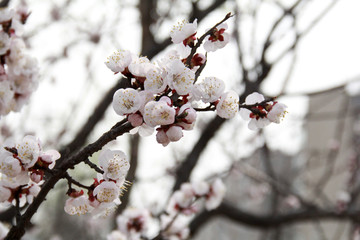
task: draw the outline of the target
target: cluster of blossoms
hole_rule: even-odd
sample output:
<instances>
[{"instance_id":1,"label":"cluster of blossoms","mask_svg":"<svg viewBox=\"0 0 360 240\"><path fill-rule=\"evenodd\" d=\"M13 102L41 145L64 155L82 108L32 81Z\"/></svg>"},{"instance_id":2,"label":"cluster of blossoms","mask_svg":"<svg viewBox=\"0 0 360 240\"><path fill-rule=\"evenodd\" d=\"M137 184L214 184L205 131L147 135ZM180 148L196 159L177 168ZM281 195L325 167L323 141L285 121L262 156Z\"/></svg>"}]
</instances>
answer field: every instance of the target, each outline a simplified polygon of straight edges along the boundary
<instances>
[{"instance_id":1,"label":"cluster of blossoms","mask_svg":"<svg viewBox=\"0 0 360 240\"><path fill-rule=\"evenodd\" d=\"M193 55L190 61L190 66L186 64L187 59L181 59L180 54L176 51L172 51L159 61L155 63L150 62L146 57L139 57L128 51L120 50L111 55L105 64L115 73L121 73L128 78L131 84L131 88L120 89L114 94L113 101L113 107L116 113L122 116L127 116L129 120L134 127L140 127L140 133L145 132L152 134L154 127L157 131L156 138L158 142L165 146L172 142L178 141L183 135L183 130L192 130L196 119L196 111L193 107L193 103L200 101L211 106L215 107L218 115L225 118L230 118L235 116L239 108L239 103L237 94L233 91L225 92L225 84L222 80L215 77L208 77L199 83L195 84L197 78L196 72L206 61L205 54L197 53ZM193 24L186 23L174 29L171 34L174 43L178 43L188 47L194 47L195 36L196 32L196 20ZM214 31L207 41L214 44L220 41L225 43L217 46L223 47L226 43L224 39L228 39L224 32L225 27ZM214 46L211 50L215 50Z\"/></svg>"},{"instance_id":2,"label":"cluster of blossoms","mask_svg":"<svg viewBox=\"0 0 360 240\"><path fill-rule=\"evenodd\" d=\"M32 93L38 87L38 67L36 59L26 54L26 45L21 37L23 33L23 25L26 21L28 16L29 15L25 9L19 9L16 11L5 8L0 9L0 116L8 114L11 111L20 111L23 105L27 103Z\"/></svg>"},{"instance_id":3,"label":"cluster of blossoms","mask_svg":"<svg viewBox=\"0 0 360 240\"><path fill-rule=\"evenodd\" d=\"M276 123L280 123L280 121L284 116L288 112L286 111L287 105L283 104L276 101L266 101L263 95L259 93L255 92L246 97L245 103L250 109L244 108L240 109L240 114L244 120L250 120L248 125L249 129L254 130L264 127L270 124L271 122Z\"/></svg>"},{"instance_id":4,"label":"cluster of blossoms","mask_svg":"<svg viewBox=\"0 0 360 240\"><path fill-rule=\"evenodd\" d=\"M0 203L11 202L15 204L14 200L19 199L21 205L25 204L26 202L31 203L40 190L40 186L43 182L43 178L46 170L54 167L56 160L60 158L60 154L55 150L42 151L40 140L35 137L28 135L23 138L22 141L16 144L8 142L4 144L0 150L0 171L1 175L0 184Z\"/></svg>"},{"instance_id":5,"label":"cluster of blossoms","mask_svg":"<svg viewBox=\"0 0 360 240\"><path fill-rule=\"evenodd\" d=\"M198 211L198 207L195 202L199 201L204 200L205 208L209 211L214 209L218 207L222 201L225 194L226 188L220 178L217 178L210 184L204 181L200 181L191 183L183 183L178 191L175 191L170 199L169 203L167 207L167 214L161 215L161 223L164 236L174 239L187 239L189 234L189 230L187 226L186 221L181 218L177 219L179 215L185 215L189 216Z\"/></svg>"},{"instance_id":6,"label":"cluster of blossoms","mask_svg":"<svg viewBox=\"0 0 360 240\"><path fill-rule=\"evenodd\" d=\"M192 69L188 68L177 52L172 52L156 64L150 62L146 57L138 57L127 51L118 51L109 57L107 64L108 67L115 72L120 72L125 76L131 80L132 88L120 89L114 94L113 101L113 107L116 113L122 116L127 116L129 121L135 127L141 127L140 133L145 129L151 133L155 127L157 131L156 140L165 146L171 142L178 141L183 135L183 130L192 130L196 119L196 112L191 103L196 100L202 100L210 103L217 104L217 111L219 115L230 118L239 110L238 97L231 92L224 93L224 82L217 78L207 78L202 82L198 84L194 84L195 80L195 71L199 65L204 64L204 56L199 54L195 55Z\"/></svg>"},{"instance_id":7,"label":"cluster of blossoms","mask_svg":"<svg viewBox=\"0 0 360 240\"><path fill-rule=\"evenodd\" d=\"M194 204L195 200L201 199L201 198L205 199L205 208L209 211L214 209L218 207L224 197L226 188L220 178L218 178L210 184L204 181L195 182L191 183L186 183L182 184L180 190L174 192L168 204L167 211L169 215L175 215L181 213L187 215L191 214L197 211L196 207Z\"/></svg>"},{"instance_id":8,"label":"cluster of blossoms","mask_svg":"<svg viewBox=\"0 0 360 240\"><path fill-rule=\"evenodd\" d=\"M151 62L147 57L139 57L126 50L119 50L112 54L104 64L115 73L120 73L128 79L131 87L117 90L113 97L113 108L117 114L127 117L129 122L135 127L139 127L139 132L142 136L149 135L156 129L156 141L165 146L182 138L184 130L193 130L197 115L195 106L208 110L215 110L218 116L228 119L235 117L241 107L238 94L231 90L226 92L224 81L216 77L206 77L197 83L197 79L207 58L203 53L190 54L187 58L182 59L177 51L173 50L157 62ZM184 22L174 28L170 35L174 43L192 49L197 49L196 40L197 23L196 19L192 24ZM214 51L225 46L229 39L229 35L225 32L227 25L223 23L209 30L205 38L204 48L208 51ZM266 119L267 123L278 122L278 116L284 114L285 105L276 102L268 104L266 111L250 117L257 119ZM260 108L254 108L256 113ZM246 105L251 102L247 99Z\"/></svg>"},{"instance_id":9,"label":"cluster of blossoms","mask_svg":"<svg viewBox=\"0 0 360 240\"><path fill-rule=\"evenodd\" d=\"M95 178L93 183L88 189L87 195L85 195L83 190L79 191L69 187L68 195L71 197L66 201L65 208L65 212L71 215L79 215L91 212L97 217L105 217L112 213L121 202L119 198L127 183L125 179L130 166L126 155L122 151L106 149L99 154L99 163L100 167L103 171L102 175L99 174L97 178Z\"/></svg>"},{"instance_id":10,"label":"cluster of blossoms","mask_svg":"<svg viewBox=\"0 0 360 240\"><path fill-rule=\"evenodd\" d=\"M160 220L159 233L166 239L178 240L185 239L189 237L188 219L182 218L185 216L190 216L197 211L198 207L195 204L203 199L207 210L212 210L219 206L225 194L225 187L221 180L218 178L210 184L204 181L191 183L186 183L182 184L180 190L174 192L170 199L166 212L160 216ZM137 240L146 238L149 226L152 218L148 210L144 209L128 208L121 215L117 217L117 224L118 228L107 236L107 240Z\"/></svg>"},{"instance_id":11,"label":"cluster of blossoms","mask_svg":"<svg viewBox=\"0 0 360 240\"><path fill-rule=\"evenodd\" d=\"M116 218L116 222L119 229L113 231L107 236L107 240L135 240L144 239L144 236L146 236L151 218L150 213L147 209L133 208L127 208L123 213Z\"/></svg>"},{"instance_id":12,"label":"cluster of blossoms","mask_svg":"<svg viewBox=\"0 0 360 240\"><path fill-rule=\"evenodd\" d=\"M197 29L197 19L193 23L189 23L184 20L180 23L178 25L174 26L170 34L173 43L178 44L182 47L184 47L189 50L195 46L196 37ZM225 31L228 27L226 23L223 23L211 29L211 33L205 37L205 41L203 46L206 52L213 52L226 46L230 39L229 34Z\"/></svg>"}]
</instances>

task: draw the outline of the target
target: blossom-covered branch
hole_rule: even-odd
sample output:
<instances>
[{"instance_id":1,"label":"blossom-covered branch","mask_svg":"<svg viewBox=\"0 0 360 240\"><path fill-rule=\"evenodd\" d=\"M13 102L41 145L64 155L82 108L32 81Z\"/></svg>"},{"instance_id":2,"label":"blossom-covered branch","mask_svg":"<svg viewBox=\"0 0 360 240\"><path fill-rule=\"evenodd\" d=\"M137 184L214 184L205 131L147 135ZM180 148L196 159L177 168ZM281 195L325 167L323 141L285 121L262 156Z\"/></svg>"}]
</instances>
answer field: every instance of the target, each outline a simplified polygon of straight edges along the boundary
<instances>
[{"instance_id":1,"label":"blossom-covered branch","mask_svg":"<svg viewBox=\"0 0 360 240\"><path fill-rule=\"evenodd\" d=\"M97 216L105 216L112 212L116 206L121 203L119 197L126 188L125 177L129 168L128 160L123 152L116 150L103 150L99 157L100 168L90 162L88 158L94 153L102 149L105 144L119 136L135 128L142 136L151 135L153 131L157 131L156 138L157 142L165 146L172 142L179 141L183 136L183 130L192 130L197 117L195 106L209 104L219 117L226 119L235 117L241 107L239 103L239 96L234 90L225 91L225 82L217 77L206 77L200 81L196 81L205 66L207 54L196 53L201 44L208 53L225 47L229 40L230 35L226 32L227 26L224 22L232 16L228 13L225 18L200 37L195 45L197 29L197 21L190 23L184 22L179 26L174 28L170 35L174 43L191 50L189 55L184 58L175 50L170 52L157 62L152 62L146 57L142 57L125 50L118 50L111 55L105 63L115 74L120 73L127 79L128 88L117 89L113 97L113 109L119 115L125 117L95 142L87 146L76 154L65 155L61 159L59 153L55 151L49 153L47 157L39 156L36 146L36 141L32 139L26 142L31 147L26 147L26 156L30 156L31 160L21 156L22 146L6 146L5 150L13 154L16 159L18 155L24 169L31 172L32 182L41 181L47 167L53 168L56 160L60 158L54 169L48 171L49 175L42 188L29 195L38 197L27 201L31 204L22 216L18 216L18 223L10 230L7 239L16 239L22 236L24 228L56 182L63 178L68 179L69 189L67 193L70 197L66 202L65 211L72 215L78 215L90 212ZM182 214L193 207L178 200L178 197L188 203L190 198L206 198L206 208L211 209L219 205L222 197L216 197L216 203L211 203L218 190L223 194L225 188L216 180L213 185L209 186L204 183L199 191L197 184L192 189L184 187L186 194L180 190L174 193L177 208ZM264 118L279 124L278 118L284 114L286 106L275 102L268 102L246 99L242 109L247 108L251 111L249 117L258 120ZM86 186L72 179L67 171L83 161L99 173L91 186ZM178 218L173 217L163 230L162 235L169 231ZM82 190L72 189L71 183L88 191L86 196ZM16 191L15 202L18 207L20 195ZM11 169L17 169L12 161ZM5 173L11 177L17 173ZM3 201L12 201L10 196ZM40 167L34 167L36 162Z\"/></svg>"}]
</instances>

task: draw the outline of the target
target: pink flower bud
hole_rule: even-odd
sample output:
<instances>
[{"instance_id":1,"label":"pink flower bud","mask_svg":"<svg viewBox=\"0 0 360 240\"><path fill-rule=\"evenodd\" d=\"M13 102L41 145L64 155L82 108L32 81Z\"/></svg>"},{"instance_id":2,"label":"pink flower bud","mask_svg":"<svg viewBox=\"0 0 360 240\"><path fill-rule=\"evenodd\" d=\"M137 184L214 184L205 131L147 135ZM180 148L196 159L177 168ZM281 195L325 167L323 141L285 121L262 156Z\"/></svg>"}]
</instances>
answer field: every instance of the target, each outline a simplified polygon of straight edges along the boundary
<instances>
[{"instance_id":1,"label":"pink flower bud","mask_svg":"<svg viewBox=\"0 0 360 240\"><path fill-rule=\"evenodd\" d=\"M193 108L189 108L184 111L188 114L187 115L185 118L186 122L190 124L194 122L195 122L196 118L197 114L196 116L196 112Z\"/></svg>"},{"instance_id":2,"label":"pink flower bud","mask_svg":"<svg viewBox=\"0 0 360 240\"><path fill-rule=\"evenodd\" d=\"M170 141L167 135L164 130L159 130L156 135L156 139L158 143L162 144L163 146L167 146L170 142Z\"/></svg>"},{"instance_id":3,"label":"pink flower bud","mask_svg":"<svg viewBox=\"0 0 360 240\"><path fill-rule=\"evenodd\" d=\"M143 121L143 119L141 115L136 113L135 113L133 114L132 114L128 116L128 120L131 124L133 127L137 127L141 125L142 125Z\"/></svg>"},{"instance_id":4,"label":"pink flower bud","mask_svg":"<svg viewBox=\"0 0 360 240\"><path fill-rule=\"evenodd\" d=\"M43 174L39 174L38 172L33 172L32 174L31 172L30 178L33 182L38 183L43 179Z\"/></svg>"},{"instance_id":5,"label":"pink flower bud","mask_svg":"<svg viewBox=\"0 0 360 240\"><path fill-rule=\"evenodd\" d=\"M170 141L174 142L180 140L183 135L182 128L178 126L174 126L170 127L166 133L167 136Z\"/></svg>"}]
</instances>

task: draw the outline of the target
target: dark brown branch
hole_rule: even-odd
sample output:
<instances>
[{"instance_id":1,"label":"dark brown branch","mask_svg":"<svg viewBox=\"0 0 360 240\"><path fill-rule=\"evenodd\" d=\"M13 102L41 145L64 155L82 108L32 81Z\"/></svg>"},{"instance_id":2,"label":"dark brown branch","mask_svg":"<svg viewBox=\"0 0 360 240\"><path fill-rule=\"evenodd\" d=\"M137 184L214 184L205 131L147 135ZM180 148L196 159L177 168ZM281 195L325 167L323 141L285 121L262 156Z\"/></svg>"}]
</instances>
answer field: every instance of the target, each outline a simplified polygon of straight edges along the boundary
<instances>
[{"instance_id":1,"label":"dark brown branch","mask_svg":"<svg viewBox=\"0 0 360 240\"><path fill-rule=\"evenodd\" d=\"M97 172L101 174L105 173L104 172L104 171L100 169L97 165L93 163L88 159L84 160L84 163L91 167L92 168Z\"/></svg>"},{"instance_id":2,"label":"dark brown branch","mask_svg":"<svg viewBox=\"0 0 360 240\"><path fill-rule=\"evenodd\" d=\"M84 145L88 136L92 130L101 119L102 119L107 108L112 101L113 96L116 91L120 88L124 88L129 87L128 83L126 79L120 79L104 96L103 98L98 104L95 108L94 111L73 140L73 141L69 143L66 147L63 148L60 152L62 156L65 156L77 150L82 146Z\"/></svg>"},{"instance_id":3,"label":"dark brown branch","mask_svg":"<svg viewBox=\"0 0 360 240\"><path fill-rule=\"evenodd\" d=\"M195 77L194 84L198 81L197 80L199 77L201 73L205 67L207 63L207 52L205 55L206 59L204 63L205 64L203 64L199 67L195 73Z\"/></svg>"},{"instance_id":4,"label":"dark brown branch","mask_svg":"<svg viewBox=\"0 0 360 240\"><path fill-rule=\"evenodd\" d=\"M153 33L151 31L151 26L155 21L154 16L155 18L156 8L156 4L157 2L153 0L141 0L139 4L139 9L141 18L142 38L142 45L141 49L145 50L153 48L156 44Z\"/></svg>"},{"instance_id":5,"label":"dark brown branch","mask_svg":"<svg viewBox=\"0 0 360 240\"><path fill-rule=\"evenodd\" d=\"M82 184L74 179L67 173L64 176L64 178L66 178L69 184L69 189L71 186L71 184L73 184L79 187L89 190L91 189L90 187Z\"/></svg>"},{"instance_id":6,"label":"dark brown branch","mask_svg":"<svg viewBox=\"0 0 360 240\"><path fill-rule=\"evenodd\" d=\"M218 8L224 3L227 1L225 0L215 0L209 7L203 10L199 10L197 7L196 3L192 6L196 6L193 9L193 11L189 17L190 22L193 22L197 17L198 21L199 21L204 18L210 13Z\"/></svg>"},{"instance_id":7,"label":"dark brown branch","mask_svg":"<svg viewBox=\"0 0 360 240\"><path fill-rule=\"evenodd\" d=\"M10 0L4 0L0 2L0 8L4 8L7 7L10 2Z\"/></svg>"},{"instance_id":8,"label":"dark brown branch","mask_svg":"<svg viewBox=\"0 0 360 240\"><path fill-rule=\"evenodd\" d=\"M112 128L112 129L105 133L97 140L93 143L85 147L80 151L76 154L65 158L63 155L62 160L58 162L52 172L52 176L44 183L39 193L32 203L29 206L21 218L17 225L12 227L9 232L5 239L8 240L15 240L19 239L23 236L25 232L25 228L29 223L32 217L36 212L41 204L45 199L48 193L55 185L58 181L66 175L68 169L72 168L79 163L84 161L90 157L94 153L102 149L104 145L120 136L129 131L133 128L129 122L116 128Z\"/></svg>"},{"instance_id":9,"label":"dark brown branch","mask_svg":"<svg viewBox=\"0 0 360 240\"><path fill-rule=\"evenodd\" d=\"M176 181L173 190L175 190L179 189L181 184L189 180L189 178L193 169L197 163L199 158L199 157L207 145L209 141L213 138L216 132L225 121L225 119L217 116L211 121L210 121L203 131L202 135L201 136L193 148L191 152L187 155L186 159L176 171Z\"/></svg>"},{"instance_id":10,"label":"dark brown branch","mask_svg":"<svg viewBox=\"0 0 360 240\"><path fill-rule=\"evenodd\" d=\"M204 211L195 217L189 226L191 234L193 235L209 220L213 217L218 216L222 216L228 218L237 223L251 227L263 229L274 228L286 225L304 222L309 221L324 220L325 219L329 220L350 221L359 222L360 210L345 212L340 213L335 210L324 210L320 209L304 210L291 213L284 214L280 214L275 216L271 215L259 215L243 211L235 207L228 203L222 203L218 208L212 211L208 212Z\"/></svg>"}]
</instances>

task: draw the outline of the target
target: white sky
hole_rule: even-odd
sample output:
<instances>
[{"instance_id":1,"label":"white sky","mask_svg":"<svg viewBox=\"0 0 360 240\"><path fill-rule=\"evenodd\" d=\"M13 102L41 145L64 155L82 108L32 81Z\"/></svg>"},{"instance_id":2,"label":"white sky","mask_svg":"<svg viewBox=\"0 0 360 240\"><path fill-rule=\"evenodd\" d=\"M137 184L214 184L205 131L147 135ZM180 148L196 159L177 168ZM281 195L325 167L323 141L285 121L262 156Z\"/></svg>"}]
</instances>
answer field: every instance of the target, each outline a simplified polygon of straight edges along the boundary
<instances>
[{"instance_id":1,"label":"white sky","mask_svg":"<svg viewBox=\"0 0 360 240\"><path fill-rule=\"evenodd\" d=\"M299 47L298 52L299 56L298 63L289 87L289 92L308 91L313 91L330 87L335 86L360 75L359 61L360 49L360 34L359 27L360 17L359 13L360 5L360 1L350 0L340 0L332 10L328 14L312 31L302 42Z\"/></svg>"}]
</instances>

